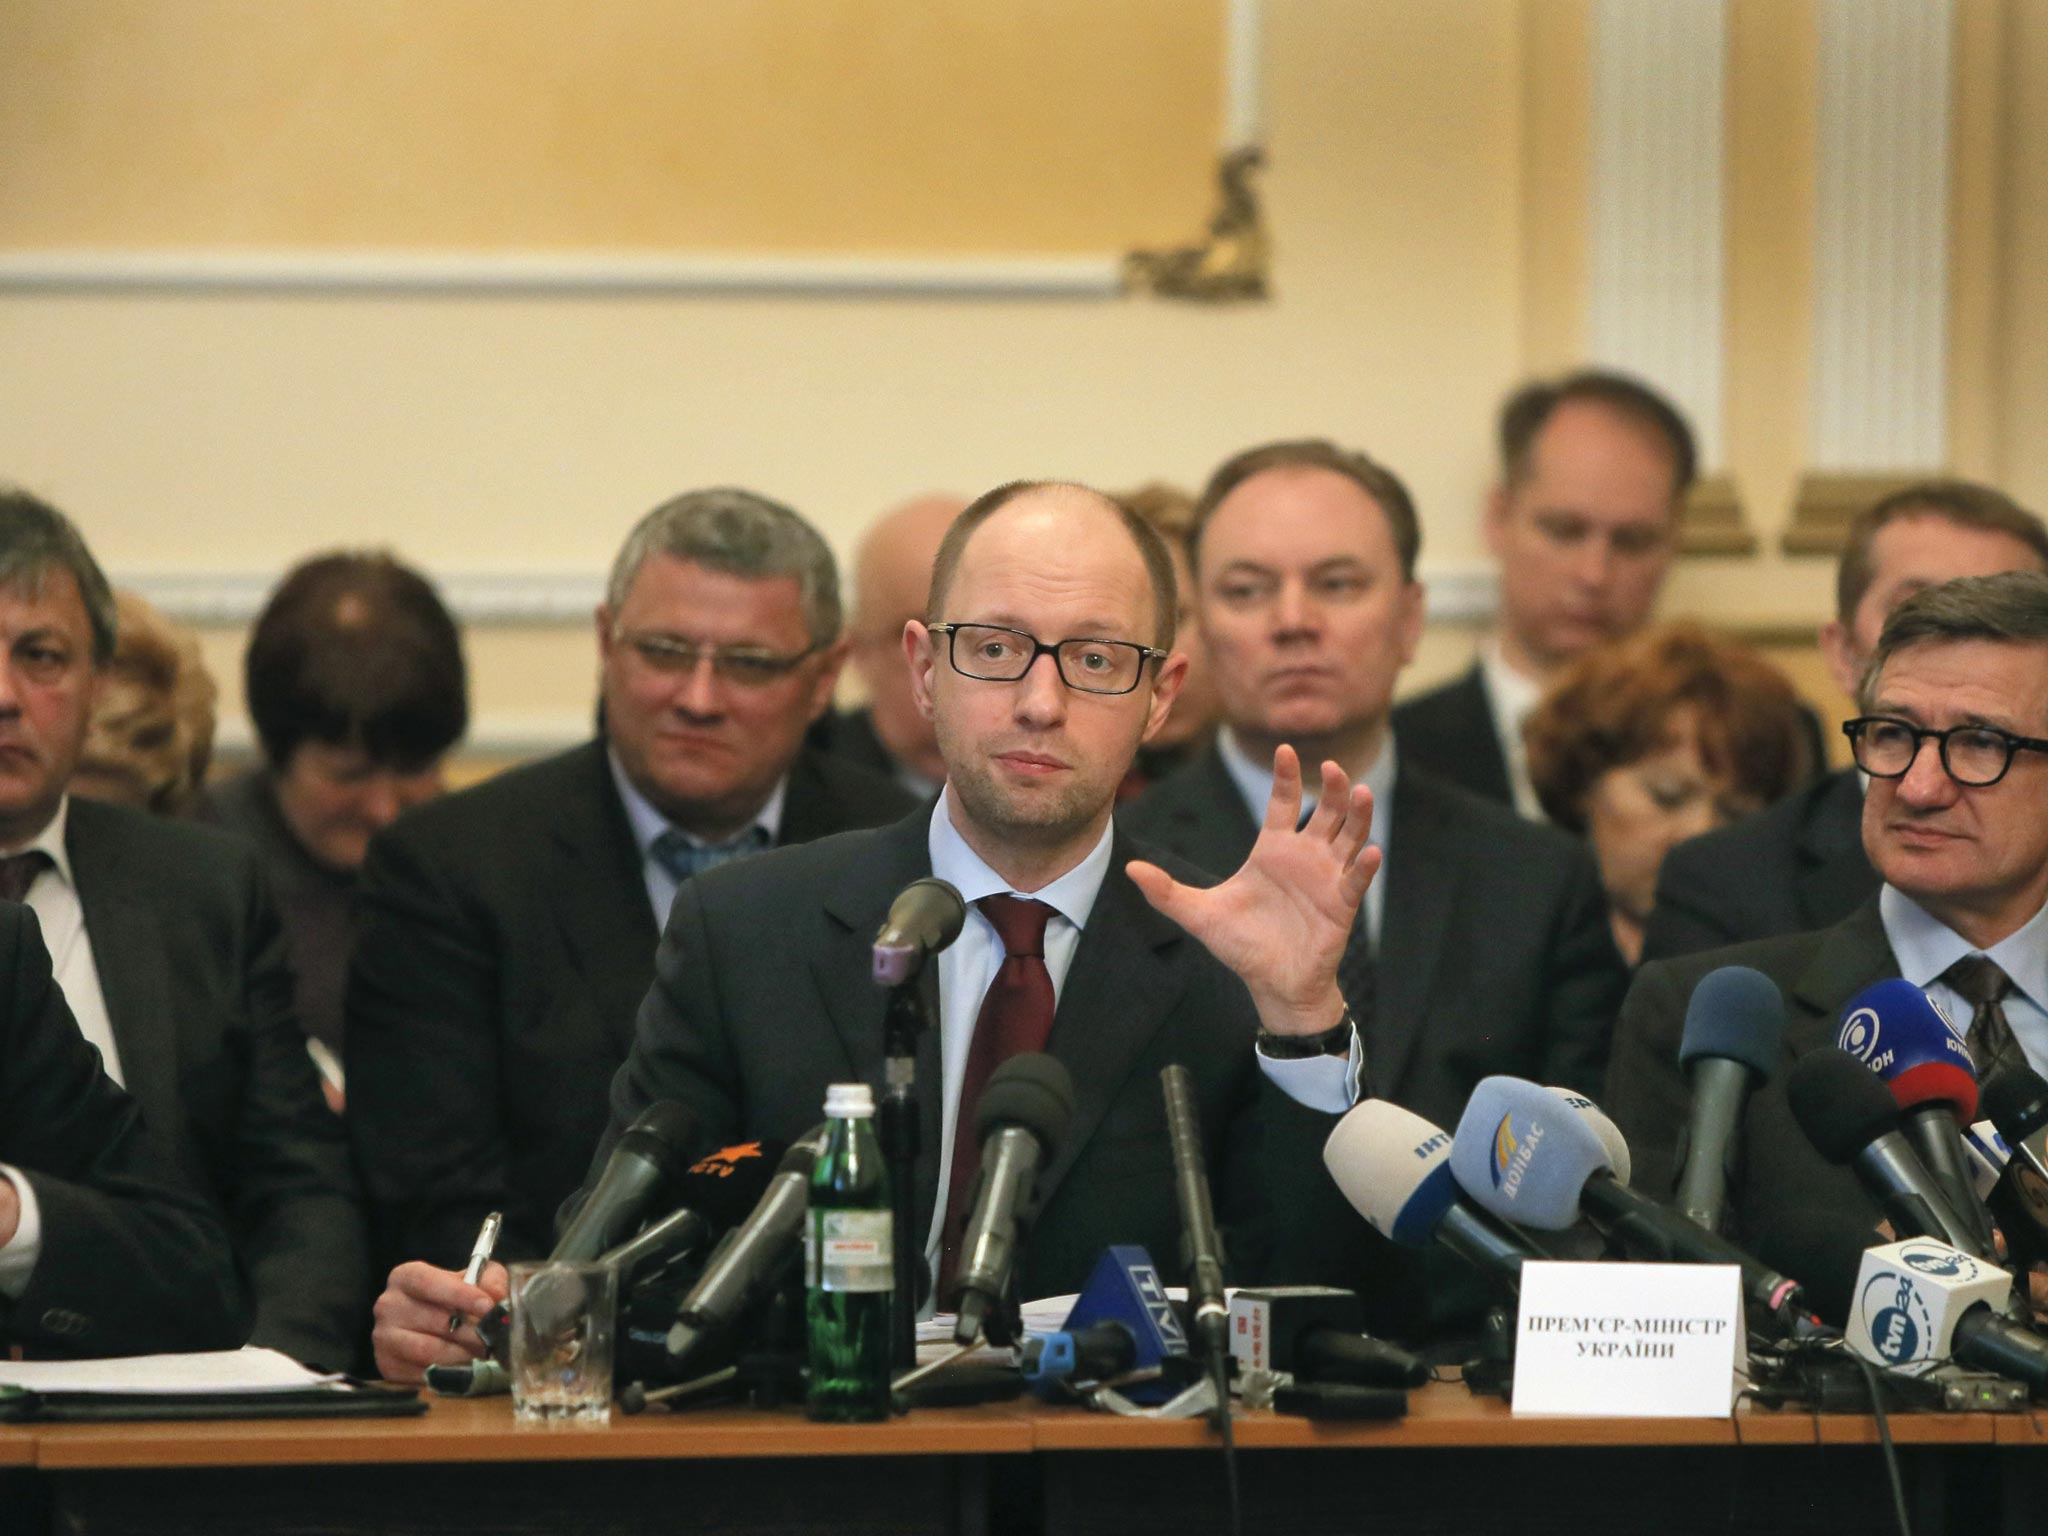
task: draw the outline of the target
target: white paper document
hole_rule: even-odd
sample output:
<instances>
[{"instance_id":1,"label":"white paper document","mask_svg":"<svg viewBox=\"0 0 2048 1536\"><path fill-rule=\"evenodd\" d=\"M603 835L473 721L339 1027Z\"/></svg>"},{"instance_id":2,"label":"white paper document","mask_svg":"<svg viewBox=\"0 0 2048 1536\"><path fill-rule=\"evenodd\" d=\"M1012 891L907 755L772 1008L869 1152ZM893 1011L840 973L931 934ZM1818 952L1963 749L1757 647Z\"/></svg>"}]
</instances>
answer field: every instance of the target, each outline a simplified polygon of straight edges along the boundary
<instances>
[{"instance_id":1,"label":"white paper document","mask_svg":"<svg viewBox=\"0 0 2048 1536\"><path fill-rule=\"evenodd\" d=\"M43 1393L159 1394L228 1394L296 1391L340 1381L340 1374L315 1372L274 1350L247 1346L239 1350L103 1358L68 1361L0 1362L0 1385L15 1386Z\"/></svg>"}]
</instances>

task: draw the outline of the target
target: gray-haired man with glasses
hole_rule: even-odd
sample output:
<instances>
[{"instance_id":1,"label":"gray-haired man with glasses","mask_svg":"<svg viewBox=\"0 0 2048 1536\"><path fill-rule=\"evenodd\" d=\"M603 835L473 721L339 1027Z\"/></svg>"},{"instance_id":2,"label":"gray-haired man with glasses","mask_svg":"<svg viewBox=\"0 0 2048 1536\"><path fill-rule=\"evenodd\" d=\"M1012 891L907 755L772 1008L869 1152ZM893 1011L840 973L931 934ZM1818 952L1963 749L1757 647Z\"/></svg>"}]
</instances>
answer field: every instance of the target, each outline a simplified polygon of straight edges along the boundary
<instances>
[{"instance_id":1,"label":"gray-haired man with glasses","mask_svg":"<svg viewBox=\"0 0 2048 1536\"><path fill-rule=\"evenodd\" d=\"M1675 1173L1674 1135L1689 1102L1675 1056L1692 984L1722 964L1751 965L1777 981L1788 1002L1787 1053L1794 1056L1834 1041L1843 1003L1874 981L1899 976L1926 990L1964 1033L1981 1077L2003 1061L2048 1072L2048 573L2015 572L1953 581L1927 590L1900 605L1885 625L1859 690L1860 716L1844 726L1869 785L1863 800L1862 841L1882 884L1877 896L1834 927L1645 965L1629 996L1617 1033L1606 1105L1635 1150L1635 1185L1655 1197L1670 1193ZM1744 1235L1761 1258L1783 1265L1794 1256L1800 1229L1817 1209L1848 1207L1878 1219L1849 1173L1825 1164L1793 1125L1779 1081L1754 1096L1745 1127L1746 1152L1731 1193Z\"/></svg>"},{"instance_id":2,"label":"gray-haired man with glasses","mask_svg":"<svg viewBox=\"0 0 2048 1536\"><path fill-rule=\"evenodd\" d=\"M805 728L827 708L845 651L837 575L826 543L795 511L744 489L713 489L678 496L642 518L618 553L594 621L601 669L602 729L597 739L416 810L373 842L364 872L363 925L347 997L351 1120L385 1258L460 1266L489 1210L506 1213L501 1253L515 1258L547 1251L556 1207L575 1186L605 1122L606 1084L626 1053L662 926L679 886L697 872L778 846L898 818L911 798L884 775L804 749Z\"/></svg>"}]
</instances>

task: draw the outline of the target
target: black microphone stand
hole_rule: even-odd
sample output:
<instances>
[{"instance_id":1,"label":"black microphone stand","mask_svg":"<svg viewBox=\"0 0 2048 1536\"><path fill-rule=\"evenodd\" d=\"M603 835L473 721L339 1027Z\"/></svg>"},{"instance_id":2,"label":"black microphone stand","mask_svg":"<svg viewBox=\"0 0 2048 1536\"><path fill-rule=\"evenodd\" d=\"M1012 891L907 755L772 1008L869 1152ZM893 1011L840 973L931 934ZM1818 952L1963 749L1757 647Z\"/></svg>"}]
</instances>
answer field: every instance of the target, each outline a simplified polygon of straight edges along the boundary
<instances>
[{"instance_id":1,"label":"black microphone stand","mask_svg":"<svg viewBox=\"0 0 2048 1536\"><path fill-rule=\"evenodd\" d=\"M928 963L913 976L889 988L884 1023L884 1092L877 1116L878 1133L891 1181L893 1236L894 1291L890 1332L891 1358L897 1370L908 1370L916 1364L917 1262L923 1246L914 1236L916 1167L920 1151L921 1119L916 1080L916 1059L921 1035L937 1021L936 970Z\"/></svg>"}]
</instances>

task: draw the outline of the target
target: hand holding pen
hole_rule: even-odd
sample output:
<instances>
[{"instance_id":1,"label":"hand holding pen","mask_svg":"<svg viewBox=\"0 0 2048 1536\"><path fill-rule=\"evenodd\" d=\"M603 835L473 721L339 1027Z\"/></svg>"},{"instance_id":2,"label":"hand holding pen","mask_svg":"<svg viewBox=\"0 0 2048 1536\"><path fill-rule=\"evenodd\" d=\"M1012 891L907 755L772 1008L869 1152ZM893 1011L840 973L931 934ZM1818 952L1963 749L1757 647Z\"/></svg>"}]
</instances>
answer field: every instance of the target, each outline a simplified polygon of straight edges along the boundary
<instances>
[{"instance_id":1,"label":"hand holding pen","mask_svg":"<svg viewBox=\"0 0 2048 1536\"><path fill-rule=\"evenodd\" d=\"M463 1275L464 1283L471 1286L477 1285L487 1264L491 1258L502 1227L503 1217L502 1212L494 1211L489 1213L482 1224ZM448 1332L453 1333L459 1330L464 1321L464 1313L458 1309L449 1315Z\"/></svg>"}]
</instances>

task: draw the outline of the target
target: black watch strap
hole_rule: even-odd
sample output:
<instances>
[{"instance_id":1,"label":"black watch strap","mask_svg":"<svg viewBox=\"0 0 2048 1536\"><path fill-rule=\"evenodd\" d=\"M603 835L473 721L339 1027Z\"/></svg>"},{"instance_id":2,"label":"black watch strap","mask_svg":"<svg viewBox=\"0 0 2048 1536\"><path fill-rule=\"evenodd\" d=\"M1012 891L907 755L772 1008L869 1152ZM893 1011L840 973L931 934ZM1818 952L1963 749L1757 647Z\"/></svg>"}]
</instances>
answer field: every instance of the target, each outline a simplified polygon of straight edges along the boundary
<instances>
[{"instance_id":1,"label":"black watch strap","mask_svg":"<svg viewBox=\"0 0 2048 1536\"><path fill-rule=\"evenodd\" d=\"M1256 1037L1258 1050L1269 1058L1279 1060L1305 1059L1329 1055L1347 1055L1355 1032L1353 1018L1347 1006L1338 1024L1327 1030L1313 1035L1283 1035L1260 1029Z\"/></svg>"}]
</instances>

